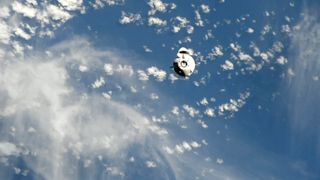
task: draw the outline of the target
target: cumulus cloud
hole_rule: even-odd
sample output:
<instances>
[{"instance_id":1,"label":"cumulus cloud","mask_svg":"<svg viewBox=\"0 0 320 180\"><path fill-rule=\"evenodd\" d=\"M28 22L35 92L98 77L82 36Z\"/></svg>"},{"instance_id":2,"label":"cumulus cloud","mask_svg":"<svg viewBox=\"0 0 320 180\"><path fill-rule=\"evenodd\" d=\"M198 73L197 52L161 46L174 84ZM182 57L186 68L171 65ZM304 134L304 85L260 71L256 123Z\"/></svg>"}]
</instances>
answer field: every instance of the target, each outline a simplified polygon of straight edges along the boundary
<instances>
[{"instance_id":1,"label":"cumulus cloud","mask_svg":"<svg viewBox=\"0 0 320 180\"><path fill-rule=\"evenodd\" d=\"M104 69L108 76L109 75L113 75L114 71L113 69L113 65L111 64L105 64L104 67Z\"/></svg>"},{"instance_id":2,"label":"cumulus cloud","mask_svg":"<svg viewBox=\"0 0 320 180\"><path fill-rule=\"evenodd\" d=\"M76 10L81 8L83 1L84 0L58 0L58 1L65 9L70 10Z\"/></svg>"},{"instance_id":3,"label":"cumulus cloud","mask_svg":"<svg viewBox=\"0 0 320 180\"><path fill-rule=\"evenodd\" d=\"M167 74L165 71L161 70L156 67L152 66L153 67L149 67L147 70L147 74L153 76L158 80L156 81L164 81L166 77L166 73Z\"/></svg>"},{"instance_id":4,"label":"cumulus cloud","mask_svg":"<svg viewBox=\"0 0 320 180\"><path fill-rule=\"evenodd\" d=\"M246 103L245 100L250 96L250 92L242 92L244 93L240 93L240 97L237 99L230 99L228 103L224 103L219 106L219 114L221 115L225 113L226 112L234 113L235 112L239 111L240 108Z\"/></svg>"},{"instance_id":5,"label":"cumulus cloud","mask_svg":"<svg viewBox=\"0 0 320 180\"><path fill-rule=\"evenodd\" d=\"M167 8L168 4L163 2L160 0L149 0L148 5L149 5L151 9L148 13L150 15L154 15L157 11L162 12L166 12L167 10Z\"/></svg>"},{"instance_id":6,"label":"cumulus cloud","mask_svg":"<svg viewBox=\"0 0 320 180\"><path fill-rule=\"evenodd\" d=\"M26 17L31 18L35 17L35 16L37 12L37 10L33 7L29 5L25 5L17 1L14 1L12 4L12 9L16 12L21 14Z\"/></svg>"},{"instance_id":7,"label":"cumulus cloud","mask_svg":"<svg viewBox=\"0 0 320 180\"><path fill-rule=\"evenodd\" d=\"M198 10L196 10L195 13L195 22L196 20L195 24L196 26L203 27L204 25L204 21L202 19L200 14Z\"/></svg>"},{"instance_id":8,"label":"cumulus cloud","mask_svg":"<svg viewBox=\"0 0 320 180\"><path fill-rule=\"evenodd\" d=\"M252 34L250 33L254 33L254 29L252 28L248 28L246 32Z\"/></svg>"},{"instance_id":9,"label":"cumulus cloud","mask_svg":"<svg viewBox=\"0 0 320 180\"><path fill-rule=\"evenodd\" d=\"M121 14L121 16L119 20L120 24L124 24L137 23L141 23L142 17L140 14L129 13L122 11Z\"/></svg>"},{"instance_id":10,"label":"cumulus cloud","mask_svg":"<svg viewBox=\"0 0 320 180\"><path fill-rule=\"evenodd\" d=\"M167 21L165 20L163 20L157 17L149 17L148 20L148 25L151 26L158 26L162 27L167 25Z\"/></svg>"},{"instance_id":11,"label":"cumulus cloud","mask_svg":"<svg viewBox=\"0 0 320 180\"><path fill-rule=\"evenodd\" d=\"M184 106L183 104L183 109L192 117L194 117L199 114L199 111L196 109L186 104Z\"/></svg>"},{"instance_id":12,"label":"cumulus cloud","mask_svg":"<svg viewBox=\"0 0 320 180\"><path fill-rule=\"evenodd\" d=\"M150 53L152 52L152 48L151 50L148 46L144 45L143 48L145 52Z\"/></svg>"},{"instance_id":13,"label":"cumulus cloud","mask_svg":"<svg viewBox=\"0 0 320 180\"><path fill-rule=\"evenodd\" d=\"M144 81L150 80L149 79L149 77L145 71L141 70L137 70L138 75L139 79L139 80Z\"/></svg>"},{"instance_id":14,"label":"cumulus cloud","mask_svg":"<svg viewBox=\"0 0 320 180\"><path fill-rule=\"evenodd\" d=\"M96 80L92 85L93 88L98 88L104 85L105 83L105 81L103 77L98 78L100 79L96 79Z\"/></svg>"},{"instance_id":15,"label":"cumulus cloud","mask_svg":"<svg viewBox=\"0 0 320 180\"><path fill-rule=\"evenodd\" d=\"M210 7L207 5L203 4L200 6L204 14L205 13L210 13Z\"/></svg>"},{"instance_id":16,"label":"cumulus cloud","mask_svg":"<svg viewBox=\"0 0 320 180\"><path fill-rule=\"evenodd\" d=\"M219 45L220 46L216 46L212 49L211 50L211 51L208 55L210 59L215 59L217 57L223 56L224 55L223 51L223 47Z\"/></svg>"},{"instance_id":17,"label":"cumulus cloud","mask_svg":"<svg viewBox=\"0 0 320 180\"><path fill-rule=\"evenodd\" d=\"M171 32L177 33L181 31L181 29L186 29L188 34L192 34L194 30L193 26L190 25L190 21L185 17L177 16L175 18L171 19L172 23L173 23Z\"/></svg>"},{"instance_id":18,"label":"cumulus cloud","mask_svg":"<svg viewBox=\"0 0 320 180\"><path fill-rule=\"evenodd\" d=\"M214 109L212 108L207 108L204 113L208 116L210 117L214 117L215 115Z\"/></svg>"},{"instance_id":19,"label":"cumulus cloud","mask_svg":"<svg viewBox=\"0 0 320 180\"><path fill-rule=\"evenodd\" d=\"M125 2L125 0L95 0L93 4L92 2L92 7L96 8L94 9L102 8L106 6L110 6L123 5Z\"/></svg>"},{"instance_id":20,"label":"cumulus cloud","mask_svg":"<svg viewBox=\"0 0 320 180\"><path fill-rule=\"evenodd\" d=\"M52 17L53 20L59 20L63 22L64 22L70 19L72 16L68 11L64 11L63 9L58 6L53 5L49 5L48 7L47 5L47 13L48 13L50 17Z\"/></svg>"},{"instance_id":21,"label":"cumulus cloud","mask_svg":"<svg viewBox=\"0 0 320 180\"><path fill-rule=\"evenodd\" d=\"M225 70L233 70L234 68L234 66L232 62L228 60L226 60L224 64L220 66Z\"/></svg>"},{"instance_id":22,"label":"cumulus cloud","mask_svg":"<svg viewBox=\"0 0 320 180\"><path fill-rule=\"evenodd\" d=\"M26 40L27 40L31 39L31 35L26 32L20 28L17 28L14 33L18 36Z\"/></svg>"},{"instance_id":23,"label":"cumulus cloud","mask_svg":"<svg viewBox=\"0 0 320 180\"><path fill-rule=\"evenodd\" d=\"M250 61L254 59L250 56L250 55L243 52L240 52L239 55L239 59L242 61Z\"/></svg>"}]
</instances>

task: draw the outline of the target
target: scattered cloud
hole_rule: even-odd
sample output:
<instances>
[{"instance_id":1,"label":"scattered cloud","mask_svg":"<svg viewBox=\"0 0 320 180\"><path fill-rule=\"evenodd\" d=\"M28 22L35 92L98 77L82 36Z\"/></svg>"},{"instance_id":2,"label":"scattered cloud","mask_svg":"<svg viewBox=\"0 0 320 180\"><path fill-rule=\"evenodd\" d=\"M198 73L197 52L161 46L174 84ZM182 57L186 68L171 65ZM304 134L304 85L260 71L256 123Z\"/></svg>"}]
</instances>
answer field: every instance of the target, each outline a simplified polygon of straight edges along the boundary
<instances>
[{"instance_id":1,"label":"scattered cloud","mask_svg":"<svg viewBox=\"0 0 320 180\"><path fill-rule=\"evenodd\" d=\"M161 70L154 66L147 68L147 73L150 77L150 75L155 77L157 81L164 81L166 77L166 73L167 74L165 71Z\"/></svg>"},{"instance_id":2,"label":"scattered cloud","mask_svg":"<svg viewBox=\"0 0 320 180\"><path fill-rule=\"evenodd\" d=\"M157 17L149 17L148 20L148 25L151 26L158 26L162 27L167 25L167 21L165 20L163 20Z\"/></svg>"},{"instance_id":3,"label":"scattered cloud","mask_svg":"<svg viewBox=\"0 0 320 180\"><path fill-rule=\"evenodd\" d=\"M139 14L129 13L122 11L121 14L121 16L119 20L120 24L129 24L134 23L141 24L142 22L142 16Z\"/></svg>"},{"instance_id":4,"label":"scattered cloud","mask_svg":"<svg viewBox=\"0 0 320 180\"><path fill-rule=\"evenodd\" d=\"M148 13L149 15L153 15L157 12L162 12L162 13L167 11L168 4L163 2L160 0L149 0L148 4L150 7L151 8L149 12Z\"/></svg>"},{"instance_id":5,"label":"scattered cloud","mask_svg":"<svg viewBox=\"0 0 320 180\"><path fill-rule=\"evenodd\" d=\"M83 0L58 0L59 3L67 10L72 10L70 11L77 10L78 10L82 8L82 6Z\"/></svg>"}]
</instances>

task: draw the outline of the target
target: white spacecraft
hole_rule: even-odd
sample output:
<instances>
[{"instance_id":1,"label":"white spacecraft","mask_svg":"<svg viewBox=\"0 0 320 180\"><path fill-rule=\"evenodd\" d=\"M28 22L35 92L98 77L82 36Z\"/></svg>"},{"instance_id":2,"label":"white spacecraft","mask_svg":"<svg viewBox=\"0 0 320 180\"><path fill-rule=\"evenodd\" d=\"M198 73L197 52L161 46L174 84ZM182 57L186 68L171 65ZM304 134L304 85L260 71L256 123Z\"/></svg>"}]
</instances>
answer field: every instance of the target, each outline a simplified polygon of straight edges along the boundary
<instances>
[{"instance_id":1,"label":"white spacecraft","mask_svg":"<svg viewBox=\"0 0 320 180\"><path fill-rule=\"evenodd\" d=\"M192 56L192 51L186 48L182 47L183 48L180 48L177 54L177 56L173 63L173 66L172 66L175 72L179 75L185 77L189 77L194 72L195 68L195 62Z\"/></svg>"}]
</instances>

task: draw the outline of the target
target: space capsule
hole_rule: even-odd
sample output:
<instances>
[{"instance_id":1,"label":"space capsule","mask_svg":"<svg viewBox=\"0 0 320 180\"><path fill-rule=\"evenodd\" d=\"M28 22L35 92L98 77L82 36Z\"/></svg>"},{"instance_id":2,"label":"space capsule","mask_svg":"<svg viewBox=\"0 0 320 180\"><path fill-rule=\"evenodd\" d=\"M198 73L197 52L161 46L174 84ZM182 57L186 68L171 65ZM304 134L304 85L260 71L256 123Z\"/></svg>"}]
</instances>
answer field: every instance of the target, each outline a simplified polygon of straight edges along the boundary
<instances>
[{"instance_id":1,"label":"space capsule","mask_svg":"<svg viewBox=\"0 0 320 180\"><path fill-rule=\"evenodd\" d=\"M173 63L173 66L172 66L175 72L179 75L185 77L189 77L194 72L195 68L195 62L192 56L192 51L186 48L182 47L183 48L180 48L177 54L177 56Z\"/></svg>"}]
</instances>

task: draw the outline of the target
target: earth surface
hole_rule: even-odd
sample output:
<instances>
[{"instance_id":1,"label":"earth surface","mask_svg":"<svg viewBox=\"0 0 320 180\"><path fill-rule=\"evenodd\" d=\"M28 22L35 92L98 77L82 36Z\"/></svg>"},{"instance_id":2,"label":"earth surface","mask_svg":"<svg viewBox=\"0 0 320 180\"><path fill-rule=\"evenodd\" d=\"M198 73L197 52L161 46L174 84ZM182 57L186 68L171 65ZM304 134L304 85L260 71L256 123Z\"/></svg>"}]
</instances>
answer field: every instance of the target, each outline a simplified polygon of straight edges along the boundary
<instances>
[{"instance_id":1,"label":"earth surface","mask_svg":"<svg viewBox=\"0 0 320 180\"><path fill-rule=\"evenodd\" d=\"M184 179L267 179L320 179L320 27L319 0L270 0L266 1L250 0L178 0L25 0L0 0L0 179L26 180L119 179ZM180 77L170 68L180 47L190 48L196 63L196 71L188 78Z\"/></svg>"}]
</instances>

